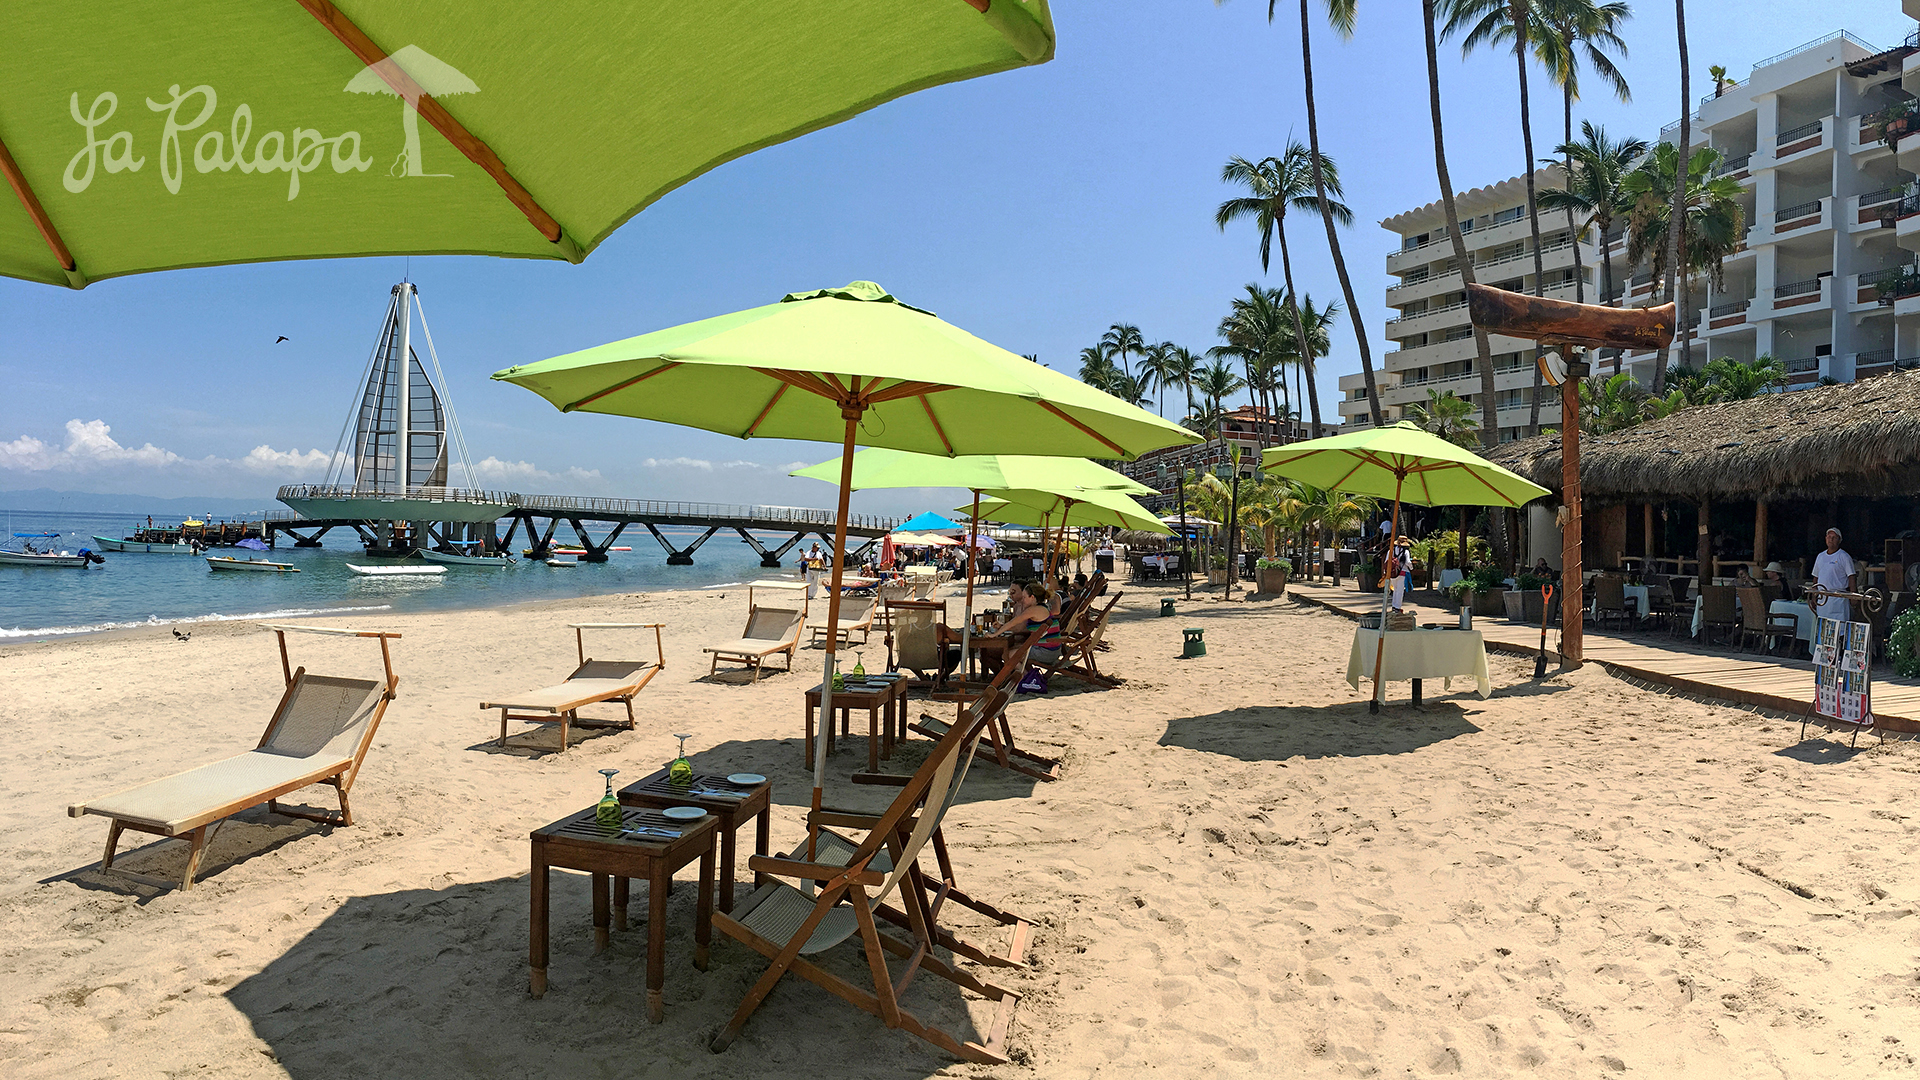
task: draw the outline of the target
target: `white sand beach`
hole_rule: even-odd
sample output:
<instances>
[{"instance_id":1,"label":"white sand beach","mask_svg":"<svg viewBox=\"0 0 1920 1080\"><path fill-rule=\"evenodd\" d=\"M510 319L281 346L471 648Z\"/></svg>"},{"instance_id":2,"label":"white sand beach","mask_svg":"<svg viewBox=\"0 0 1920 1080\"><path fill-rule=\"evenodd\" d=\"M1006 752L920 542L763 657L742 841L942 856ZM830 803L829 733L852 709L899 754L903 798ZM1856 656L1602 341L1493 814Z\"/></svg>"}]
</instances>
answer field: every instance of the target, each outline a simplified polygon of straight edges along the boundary
<instances>
[{"instance_id":1,"label":"white sand beach","mask_svg":"<svg viewBox=\"0 0 1920 1080\"><path fill-rule=\"evenodd\" d=\"M644 929L637 924L593 956L586 878L554 875L552 988L538 1001L527 994L528 832L594 802L606 767L632 781L669 759L682 730L702 771L754 770L773 778L775 850L799 837L810 782L800 748L800 691L817 679L818 652L804 650L793 674L709 679L700 646L738 633L744 589L608 597L514 609L353 620L351 625L395 630L400 689L352 793L356 825L340 829L249 810L221 832L193 891L161 891L98 873L105 820L67 818L68 804L253 747L282 687L272 635L250 624L201 625L184 644L163 629L0 647L0 1073L16 1080L95 1077L758 1077L1600 1075L1770 1077L1912 1075L1920 1045L1920 812L1912 801L1920 750L1797 743L1797 725L1739 709L1661 696L1589 668L1533 683L1530 661L1493 656L1494 698L1430 690L1420 709L1397 698L1377 717L1342 680L1352 623L1288 600L1182 601L1179 619L1157 619L1160 591L1128 589L1100 666L1128 683L1110 691L1064 683L1009 710L1015 732L1065 758L1057 784L977 765L946 828L962 886L1035 922L1030 968L986 975L1020 992L1007 1066L967 1066L794 978L782 983L724 1055L705 1048L765 961L716 932L710 971L692 967L693 888L670 897L665 1023L644 1018ZM478 701L557 680L574 662L570 620L663 620L669 667L637 700L638 731L582 734L565 754L493 747L498 721ZM293 639L294 661L320 673L373 675L378 652L363 640ZM935 978L917 979L906 1005L965 1034L990 1014ZM829 800L878 807L888 794L845 782L866 757L858 741L831 759ZM128 840L125 867L178 874L184 846ZM1186 626L1206 628L1207 657L1177 659ZM917 738L883 767L908 772L929 745ZM826 962L856 980L866 968L846 945ZM879 637L861 651L870 669L885 661ZM552 747L546 728L514 742ZM972 915L953 923L994 938Z\"/></svg>"}]
</instances>

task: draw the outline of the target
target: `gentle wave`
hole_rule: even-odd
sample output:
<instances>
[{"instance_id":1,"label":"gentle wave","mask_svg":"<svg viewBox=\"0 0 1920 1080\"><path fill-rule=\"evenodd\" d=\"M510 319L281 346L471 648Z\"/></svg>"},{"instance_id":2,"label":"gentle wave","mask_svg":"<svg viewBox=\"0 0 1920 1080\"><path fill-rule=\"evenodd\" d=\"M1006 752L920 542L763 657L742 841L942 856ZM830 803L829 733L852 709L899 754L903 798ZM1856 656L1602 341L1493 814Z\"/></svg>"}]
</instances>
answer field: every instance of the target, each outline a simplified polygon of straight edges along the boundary
<instances>
[{"instance_id":1,"label":"gentle wave","mask_svg":"<svg viewBox=\"0 0 1920 1080\"><path fill-rule=\"evenodd\" d=\"M392 605L373 605L320 608L286 609L267 612L228 615L218 614L172 619L161 619L152 615L143 621L109 622L90 625L34 629L0 628L0 640L20 638L76 635L114 630L211 622L265 620L314 615L326 616L351 613L392 610Z\"/></svg>"}]
</instances>

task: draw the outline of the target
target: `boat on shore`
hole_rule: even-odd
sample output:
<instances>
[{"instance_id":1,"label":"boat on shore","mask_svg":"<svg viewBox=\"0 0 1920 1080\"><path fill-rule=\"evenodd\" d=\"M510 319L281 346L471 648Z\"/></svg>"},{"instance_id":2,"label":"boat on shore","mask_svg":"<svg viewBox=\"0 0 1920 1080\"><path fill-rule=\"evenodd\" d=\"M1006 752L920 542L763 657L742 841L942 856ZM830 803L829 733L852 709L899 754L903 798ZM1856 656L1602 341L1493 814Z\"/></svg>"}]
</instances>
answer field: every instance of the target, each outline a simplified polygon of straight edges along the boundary
<instances>
[{"instance_id":1,"label":"boat on shore","mask_svg":"<svg viewBox=\"0 0 1920 1080\"><path fill-rule=\"evenodd\" d=\"M444 574L447 569L443 566L399 565L365 566L348 563L347 568L355 574L365 576L435 576Z\"/></svg>"},{"instance_id":2,"label":"boat on shore","mask_svg":"<svg viewBox=\"0 0 1920 1080\"><path fill-rule=\"evenodd\" d=\"M206 560L211 570L218 571L242 571L278 573L299 573L299 569L288 564L223 556L207 556Z\"/></svg>"},{"instance_id":3,"label":"boat on shore","mask_svg":"<svg viewBox=\"0 0 1920 1080\"><path fill-rule=\"evenodd\" d=\"M194 544L185 542L173 543L147 543L132 539L114 539L96 535L91 538L104 551L147 553L200 554L203 549Z\"/></svg>"},{"instance_id":4,"label":"boat on shore","mask_svg":"<svg viewBox=\"0 0 1920 1080\"><path fill-rule=\"evenodd\" d=\"M11 565L56 568L84 568L93 563L104 563L105 559L84 548L77 553L59 552L40 552L32 550L29 545L29 550L19 551L0 549L0 565Z\"/></svg>"},{"instance_id":5,"label":"boat on shore","mask_svg":"<svg viewBox=\"0 0 1920 1080\"><path fill-rule=\"evenodd\" d=\"M511 556L504 553L497 555L471 555L429 550L422 550L417 553L423 558L433 562L451 565L501 567L514 565L515 561Z\"/></svg>"}]
</instances>

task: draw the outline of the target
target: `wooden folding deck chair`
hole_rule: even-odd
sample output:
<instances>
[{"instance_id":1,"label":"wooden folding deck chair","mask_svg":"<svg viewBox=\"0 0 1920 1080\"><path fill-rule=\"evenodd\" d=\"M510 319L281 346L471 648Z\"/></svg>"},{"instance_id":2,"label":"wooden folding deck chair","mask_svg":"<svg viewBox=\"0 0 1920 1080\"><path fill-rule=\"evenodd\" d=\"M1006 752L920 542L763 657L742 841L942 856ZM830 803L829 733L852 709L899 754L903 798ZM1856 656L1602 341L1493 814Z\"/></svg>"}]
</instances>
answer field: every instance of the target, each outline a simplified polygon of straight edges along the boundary
<instances>
[{"instance_id":1,"label":"wooden folding deck chair","mask_svg":"<svg viewBox=\"0 0 1920 1080\"><path fill-rule=\"evenodd\" d=\"M480 702L481 710L500 709L500 746L506 746L509 720L559 725L561 752L567 749L569 726L594 728L623 727L630 730L636 725L632 700L664 666L662 623L586 623L567 625L575 630L579 666L560 683L520 693L508 699ZM587 657L584 648L584 630L652 629L656 632L656 660L605 660ZM627 715L625 720L582 718L576 714L581 707L602 702L624 703Z\"/></svg>"},{"instance_id":2,"label":"wooden folding deck chair","mask_svg":"<svg viewBox=\"0 0 1920 1080\"><path fill-rule=\"evenodd\" d=\"M868 642L876 615L877 601L874 597L848 597L843 598L841 602L840 618L835 637L837 647L842 643L849 647L853 644L851 635L856 632L861 633L861 645ZM827 637L829 628L823 623L812 626L812 639L817 642Z\"/></svg>"},{"instance_id":3,"label":"wooden folding deck chair","mask_svg":"<svg viewBox=\"0 0 1920 1080\"><path fill-rule=\"evenodd\" d=\"M190 850L178 888L191 891L205 849L226 819L263 802L274 813L339 825L352 825L348 793L397 685L387 643L401 634L270 624L277 637L286 689L255 750L68 807L69 817L97 814L111 820L101 870L162 888L175 882L114 868L117 846L124 829L190 841ZM290 667L284 635L294 632L379 639L385 682L320 676ZM278 797L323 782L336 788L339 811L312 811L279 807Z\"/></svg>"},{"instance_id":4,"label":"wooden folding deck chair","mask_svg":"<svg viewBox=\"0 0 1920 1080\"><path fill-rule=\"evenodd\" d=\"M947 605L945 601L910 600L888 603L893 625L886 638L889 670L897 671L903 668L914 671L917 677L908 684L912 687L932 686L941 669L943 652L934 626L947 622Z\"/></svg>"},{"instance_id":5,"label":"wooden folding deck chair","mask_svg":"<svg viewBox=\"0 0 1920 1080\"><path fill-rule=\"evenodd\" d=\"M755 872L810 883L812 893L782 881L769 881L729 913L714 913L715 926L773 961L744 997L730 1021L711 1041L715 1052L726 1048L781 979L791 971L881 1019L890 1028L902 1028L966 1061L1007 1063L1006 1037L1018 995L944 961L933 953L943 940L936 922L945 887L935 890L933 900L915 880L918 856L949 807L984 727L984 709L969 724L959 725L939 741L883 814L876 817L823 810L810 814L810 832L838 824L870 831L845 860L804 859L815 839L787 858L755 856L748 863ZM965 1041L902 1008L900 998L913 979L924 970L997 1003L985 1041ZM864 952L873 990L858 986L806 959L857 936ZM911 942L878 931L876 911L897 888ZM889 953L904 960L897 978L887 959Z\"/></svg>"},{"instance_id":6,"label":"wooden folding deck chair","mask_svg":"<svg viewBox=\"0 0 1920 1080\"><path fill-rule=\"evenodd\" d=\"M741 638L720 645L707 647L702 650L712 655L710 675L717 671L718 662L742 663L753 669L753 682L757 682L766 659L773 655L785 653L786 670L790 670L805 621L805 614L797 609L752 607Z\"/></svg>"},{"instance_id":7,"label":"wooden folding deck chair","mask_svg":"<svg viewBox=\"0 0 1920 1080\"><path fill-rule=\"evenodd\" d=\"M1016 743L1006 716L1004 703L987 718L985 735L992 743L996 762L1003 768L1044 781L1060 779L1060 764L1058 760L1021 749ZM1028 653L1037 634L1010 648L993 685L1012 671L1007 687L1015 687L1025 671ZM943 738L951 731L953 725L923 712L918 720L910 723L908 729L937 740ZM955 694L959 702L958 719L964 721L967 716L967 702L975 697L972 693Z\"/></svg>"},{"instance_id":8,"label":"wooden folding deck chair","mask_svg":"<svg viewBox=\"0 0 1920 1080\"><path fill-rule=\"evenodd\" d=\"M1097 614L1083 617L1079 628L1063 639L1060 659L1046 669L1047 676L1062 675L1105 688L1112 688L1121 684L1124 680L1105 675L1097 668L1097 654L1102 644L1110 613L1125 592L1114 593L1108 602Z\"/></svg>"}]
</instances>

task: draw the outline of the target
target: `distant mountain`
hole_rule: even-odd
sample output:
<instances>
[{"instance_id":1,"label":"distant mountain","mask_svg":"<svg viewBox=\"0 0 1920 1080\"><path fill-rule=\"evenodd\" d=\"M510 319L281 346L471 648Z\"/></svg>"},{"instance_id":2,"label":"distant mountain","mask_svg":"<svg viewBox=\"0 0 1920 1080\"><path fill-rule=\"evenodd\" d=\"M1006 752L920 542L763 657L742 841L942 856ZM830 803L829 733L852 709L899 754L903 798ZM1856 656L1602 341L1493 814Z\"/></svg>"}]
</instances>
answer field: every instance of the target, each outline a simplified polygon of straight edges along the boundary
<instances>
[{"instance_id":1,"label":"distant mountain","mask_svg":"<svg viewBox=\"0 0 1920 1080\"><path fill-rule=\"evenodd\" d=\"M268 493L252 499L214 498L161 498L132 494L111 494L57 491L44 489L0 491L0 510L149 515L156 517L188 517L211 513L217 517L232 518L257 514L264 510L282 510L286 508Z\"/></svg>"}]
</instances>

